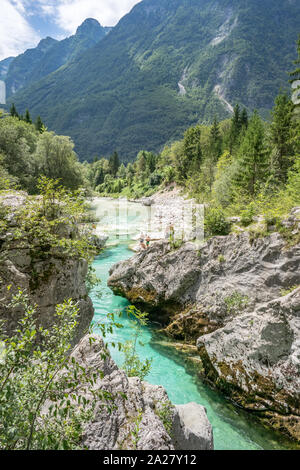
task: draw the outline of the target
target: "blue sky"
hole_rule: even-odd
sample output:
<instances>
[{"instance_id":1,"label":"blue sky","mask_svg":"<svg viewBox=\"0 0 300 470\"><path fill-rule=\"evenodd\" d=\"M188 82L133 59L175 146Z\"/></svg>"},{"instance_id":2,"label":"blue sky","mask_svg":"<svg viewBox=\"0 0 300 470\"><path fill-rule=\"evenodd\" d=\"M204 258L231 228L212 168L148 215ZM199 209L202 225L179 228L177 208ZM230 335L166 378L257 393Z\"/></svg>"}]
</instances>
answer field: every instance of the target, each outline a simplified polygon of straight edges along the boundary
<instances>
[{"instance_id":1,"label":"blue sky","mask_svg":"<svg viewBox=\"0 0 300 470\"><path fill-rule=\"evenodd\" d=\"M96 18L103 26L112 26L116 24L120 18L130 11L132 7L141 0L0 0L1 11L0 16L0 60L10 56L15 56L23 52L30 47L35 47L42 38L49 36L59 39L69 36L75 32L77 27L88 17Z\"/></svg>"}]
</instances>

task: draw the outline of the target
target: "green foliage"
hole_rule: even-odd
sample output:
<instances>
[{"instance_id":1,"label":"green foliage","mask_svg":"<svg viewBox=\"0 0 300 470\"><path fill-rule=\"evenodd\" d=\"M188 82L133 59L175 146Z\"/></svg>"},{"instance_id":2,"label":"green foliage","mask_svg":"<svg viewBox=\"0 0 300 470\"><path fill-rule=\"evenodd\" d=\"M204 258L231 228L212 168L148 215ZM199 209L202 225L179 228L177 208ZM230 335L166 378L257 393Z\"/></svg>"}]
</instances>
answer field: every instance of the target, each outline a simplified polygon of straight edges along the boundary
<instances>
[{"instance_id":1,"label":"green foliage","mask_svg":"<svg viewBox=\"0 0 300 470\"><path fill-rule=\"evenodd\" d=\"M8 215L8 211L6 207L2 204L0 202L0 235L6 233L8 225L7 220Z\"/></svg>"},{"instance_id":2,"label":"green foliage","mask_svg":"<svg viewBox=\"0 0 300 470\"><path fill-rule=\"evenodd\" d=\"M287 173L293 162L293 144L291 138L294 125L293 115L294 113L294 105L287 95L283 94L279 94L275 100L275 105L272 112L271 136L271 140L274 146L273 150L272 169L279 181L286 182Z\"/></svg>"},{"instance_id":3,"label":"green foliage","mask_svg":"<svg viewBox=\"0 0 300 470\"><path fill-rule=\"evenodd\" d=\"M235 176L236 182L240 189L245 191L252 196L256 196L261 184L265 179L267 164L267 151L264 140L264 129L262 121L255 111L251 118L246 132L241 142L238 155L239 165Z\"/></svg>"},{"instance_id":4,"label":"green foliage","mask_svg":"<svg viewBox=\"0 0 300 470\"><path fill-rule=\"evenodd\" d=\"M142 381L147 376L151 368L152 359L146 359L145 361L141 361L137 353L137 346L139 343L143 347L143 343L139 339L141 332L142 327L146 326L148 322L148 313L140 311L133 306L129 306L127 310L128 315L132 319L133 337L132 341L127 341L122 347L122 351L124 355L124 362L122 366L128 377L139 377Z\"/></svg>"},{"instance_id":5,"label":"green foliage","mask_svg":"<svg viewBox=\"0 0 300 470\"><path fill-rule=\"evenodd\" d=\"M84 424L91 420L96 402L101 401L109 411L113 404L113 397L106 392L94 388L98 375L80 366L74 358L69 359L70 344L77 324L78 308L70 299L56 307L55 322L51 329L46 329L38 325L35 307L30 306L27 295L20 290L17 295L13 296L11 307L24 312L15 334L11 337L7 337L0 330L0 343L2 347L0 361L0 450L66 450L79 449ZM88 391L91 398L85 398L84 393Z\"/></svg>"},{"instance_id":6,"label":"green foliage","mask_svg":"<svg viewBox=\"0 0 300 470\"><path fill-rule=\"evenodd\" d=\"M101 279L96 275L96 271L90 263L88 270L88 272L86 278L86 284L87 292L89 295L91 291L101 284ZM101 296L101 291L98 291L97 295L99 299Z\"/></svg>"},{"instance_id":7,"label":"green foliage","mask_svg":"<svg viewBox=\"0 0 300 470\"><path fill-rule=\"evenodd\" d=\"M287 289L281 289L280 294L283 297L291 293L295 290L299 288L300 286L298 285L294 285L296 286L293 286Z\"/></svg>"},{"instance_id":8,"label":"green foliage","mask_svg":"<svg viewBox=\"0 0 300 470\"><path fill-rule=\"evenodd\" d=\"M134 424L135 424L134 428L131 432L132 439L134 447L134 450L136 450L139 439L140 424L141 424L143 417L143 412L142 410L138 410L138 414L136 418L135 419Z\"/></svg>"},{"instance_id":9,"label":"green foliage","mask_svg":"<svg viewBox=\"0 0 300 470\"><path fill-rule=\"evenodd\" d=\"M0 167L1 173L0 180L1 188L9 185L3 183L4 179L17 184L23 189L34 195L38 190L37 185L37 178L42 175L52 179L60 179L62 184L69 189L76 189L84 184L84 180L82 168L73 149L74 145L69 137L55 135L53 132L47 132L40 119L35 125L31 124L29 113L25 121L19 119L15 109L10 111L13 115L0 120Z\"/></svg>"},{"instance_id":10,"label":"green foliage","mask_svg":"<svg viewBox=\"0 0 300 470\"><path fill-rule=\"evenodd\" d=\"M236 291L230 295L225 298L224 297L225 306L226 304L227 313L231 315L236 315L240 313L246 308L249 302L249 298Z\"/></svg>"},{"instance_id":11,"label":"green foliage","mask_svg":"<svg viewBox=\"0 0 300 470\"><path fill-rule=\"evenodd\" d=\"M245 227L249 226L253 221L253 219L256 213L255 205L254 205L252 201L246 208L242 210L240 214L241 218L241 224Z\"/></svg>"},{"instance_id":12,"label":"green foliage","mask_svg":"<svg viewBox=\"0 0 300 470\"><path fill-rule=\"evenodd\" d=\"M205 218L205 232L206 236L224 235L228 235L230 228L230 224L227 220L221 208L213 207L206 211Z\"/></svg>"},{"instance_id":13,"label":"green foliage","mask_svg":"<svg viewBox=\"0 0 300 470\"><path fill-rule=\"evenodd\" d=\"M12 228L11 244L21 247L25 246L30 248L32 259L39 258L44 259L53 255L63 258L67 258L72 257L85 259L91 261L95 254L95 249L90 240L90 230L88 226L83 223L87 208L86 200L81 191L72 192L68 191L56 181L41 177L38 181L38 188L40 192L40 198L27 198L26 203L16 211L16 226Z\"/></svg>"},{"instance_id":14,"label":"green foliage","mask_svg":"<svg viewBox=\"0 0 300 470\"><path fill-rule=\"evenodd\" d=\"M156 412L158 416L162 422L168 434L168 435L172 437L173 425L173 418L174 408L173 404L169 401L161 403L157 404L160 406L156 406Z\"/></svg>"}]
</instances>

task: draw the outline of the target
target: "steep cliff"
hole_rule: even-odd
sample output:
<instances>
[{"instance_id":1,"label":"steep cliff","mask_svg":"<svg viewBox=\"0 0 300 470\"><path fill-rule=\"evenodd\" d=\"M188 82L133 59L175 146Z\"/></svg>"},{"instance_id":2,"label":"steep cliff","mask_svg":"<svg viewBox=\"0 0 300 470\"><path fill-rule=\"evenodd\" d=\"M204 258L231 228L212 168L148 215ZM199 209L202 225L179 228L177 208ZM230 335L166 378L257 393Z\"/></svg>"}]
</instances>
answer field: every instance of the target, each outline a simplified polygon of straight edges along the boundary
<instances>
[{"instance_id":1,"label":"steep cliff","mask_svg":"<svg viewBox=\"0 0 300 470\"><path fill-rule=\"evenodd\" d=\"M25 206L28 196L24 193L5 193L0 196L0 210L5 211L5 228L0 226L0 319L5 321L5 327L9 334L15 328L19 319L8 306L12 295L16 293L18 288L26 290L32 303L36 304L40 322L45 327L49 327L52 323L56 305L71 298L78 303L80 312L77 333L74 339L74 345L82 337L89 326L94 312L91 300L88 295L85 283L88 269L88 264L86 260L75 256L70 256L61 248L52 248L45 243L42 232L37 231L32 243L28 243L28 233L21 230L17 216L19 210ZM76 228L62 226L61 240L70 240L76 237Z\"/></svg>"},{"instance_id":2,"label":"steep cliff","mask_svg":"<svg viewBox=\"0 0 300 470\"><path fill-rule=\"evenodd\" d=\"M203 366L202 377L222 391L236 403L269 423L275 428L300 441L300 287L288 295L274 300L258 307L252 312L241 315L213 333L205 335L199 338L197 344Z\"/></svg>"}]
</instances>

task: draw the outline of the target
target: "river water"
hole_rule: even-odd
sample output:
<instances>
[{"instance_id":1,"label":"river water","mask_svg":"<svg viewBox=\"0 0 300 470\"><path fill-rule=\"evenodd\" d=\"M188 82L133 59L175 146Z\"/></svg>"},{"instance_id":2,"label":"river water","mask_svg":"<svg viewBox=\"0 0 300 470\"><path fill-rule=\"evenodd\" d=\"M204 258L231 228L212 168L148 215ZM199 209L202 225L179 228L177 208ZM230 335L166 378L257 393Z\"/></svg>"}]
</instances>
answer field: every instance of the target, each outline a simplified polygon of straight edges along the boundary
<instances>
[{"instance_id":1,"label":"river water","mask_svg":"<svg viewBox=\"0 0 300 470\"><path fill-rule=\"evenodd\" d=\"M152 359L151 371L145 380L152 384L161 385L165 388L172 403L177 404L196 402L206 407L209 420L213 426L215 449L226 450L290 449L292 445L280 436L266 429L255 421L247 414L237 409L218 394L202 383L188 367L184 356L176 352L173 347L169 346L165 337L158 333L156 325L151 325L142 329L141 341L144 345L138 345L139 357ZM100 288L101 297L97 296L99 285L91 294L95 310L94 322L108 323L107 314L114 312L123 314L118 322L122 324L123 328L115 328L113 333L105 337L108 343L123 343L132 337L132 323L125 313L125 309L129 305L126 299L114 295L107 285L109 270L116 262L127 259L133 255L128 246L143 227L147 219L147 209L137 204L130 204L130 211L126 202L126 211L120 210L120 204L116 201L100 199L96 203L95 208L99 218L98 231L104 232L109 236L108 247L94 260L94 267L98 276L102 281ZM114 360L121 368L124 358L118 348L111 345L110 350Z\"/></svg>"}]
</instances>

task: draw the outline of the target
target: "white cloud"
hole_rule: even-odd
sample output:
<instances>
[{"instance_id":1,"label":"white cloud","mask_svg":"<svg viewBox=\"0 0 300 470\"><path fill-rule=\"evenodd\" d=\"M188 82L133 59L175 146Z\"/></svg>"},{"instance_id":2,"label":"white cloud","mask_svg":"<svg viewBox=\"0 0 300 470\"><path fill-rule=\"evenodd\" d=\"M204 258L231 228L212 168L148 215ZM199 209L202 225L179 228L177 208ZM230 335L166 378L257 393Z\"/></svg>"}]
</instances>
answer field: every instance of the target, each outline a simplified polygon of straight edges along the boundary
<instances>
[{"instance_id":1,"label":"white cloud","mask_svg":"<svg viewBox=\"0 0 300 470\"><path fill-rule=\"evenodd\" d=\"M87 18L95 18L104 26L114 26L119 20L123 16L130 11L133 6L142 0L0 0L1 5L0 24L0 60L10 56L14 56L31 47L35 47L41 38L37 32L29 25L30 18L35 16L41 18L46 18L49 23L55 24L62 30L57 32L57 37L62 37L67 35L74 34L78 26Z\"/></svg>"},{"instance_id":2,"label":"white cloud","mask_svg":"<svg viewBox=\"0 0 300 470\"><path fill-rule=\"evenodd\" d=\"M27 21L24 14L25 13L24 4L21 0L1 0L0 32L0 60L10 56L18 55L28 48L37 45L40 39L39 35L34 31Z\"/></svg>"},{"instance_id":3,"label":"white cloud","mask_svg":"<svg viewBox=\"0 0 300 470\"><path fill-rule=\"evenodd\" d=\"M74 33L76 29L85 19L90 17L96 19L104 26L114 26L119 20L123 16L130 11L131 8L141 0L61 0L57 2L56 10L57 14L56 21L59 26L70 33Z\"/></svg>"}]
</instances>

